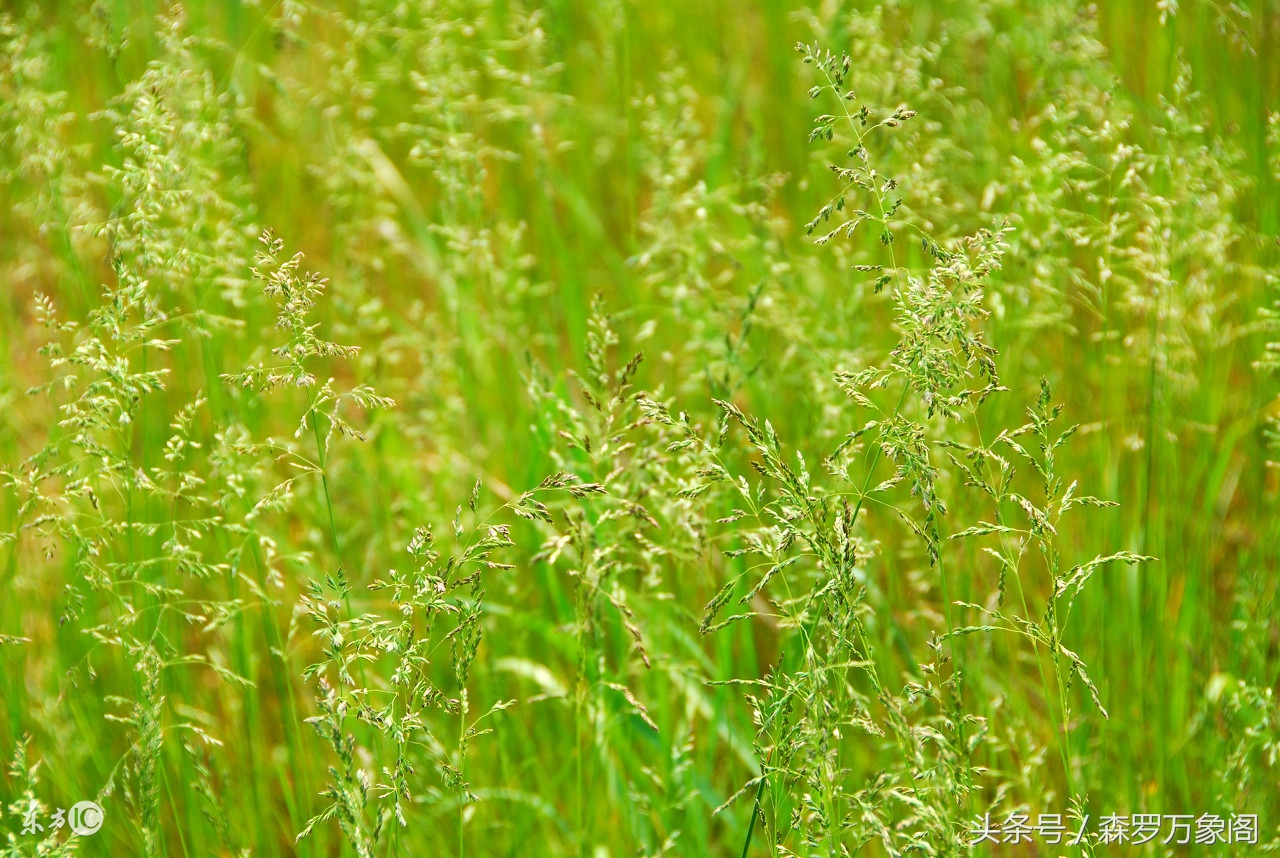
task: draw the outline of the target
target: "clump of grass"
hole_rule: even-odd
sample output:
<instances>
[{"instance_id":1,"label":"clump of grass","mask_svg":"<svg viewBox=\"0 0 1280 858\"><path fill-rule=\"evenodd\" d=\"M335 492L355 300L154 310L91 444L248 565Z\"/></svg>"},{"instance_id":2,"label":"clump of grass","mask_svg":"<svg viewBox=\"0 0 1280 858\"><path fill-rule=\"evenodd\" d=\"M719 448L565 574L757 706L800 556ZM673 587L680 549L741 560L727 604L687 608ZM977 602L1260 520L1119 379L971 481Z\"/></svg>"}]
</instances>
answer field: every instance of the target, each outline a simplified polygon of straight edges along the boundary
<instances>
[{"instance_id":1,"label":"clump of grass","mask_svg":"<svg viewBox=\"0 0 1280 858\"><path fill-rule=\"evenodd\" d=\"M727 518L743 545L726 556L754 558L762 575L741 574L728 579L704 610L701 632L715 632L769 610L780 628L793 630L792 659L783 656L767 678L729 681L759 687L753 709L762 774L748 782L737 795L756 795L742 853L748 854L758 818L774 847L785 854L834 853L844 844L878 842L892 854L913 848L944 855L966 849L963 830L973 806L978 771L972 761L987 728L985 718L965 710L963 674L955 639L997 627L959 626L953 618L941 523L948 510L938 491L941 470L935 448L967 449L944 430L963 423L990 395L1001 392L992 349L981 333L983 284L1000 268L1007 229L983 230L949 250L923 230L915 218L902 216L897 181L879 171L870 150L873 133L914 119L915 112L901 106L878 117L871 106L855 102L849 57L802 45L802 57L823 75L810 97L831 93L843 113L818 116L810 141L831 141L839 124L853 133L849 164L830 167L842 188L806 227L809 233L836 219L816 243L873 229L889 263L855 265L875 277L874 290L891 289L899 341L880 366L836 373L838 382L855 404L873 416L825 459L826 472L851 490L834 492L816 485L801 454L790 464L775 430L727 402L718 403L743 428L758 459L750 463L764 479L757 487L731 473L721 460L724 429L715 444L695 440L709 463L703 472L709 483L726 483L743 506ZM932 644L936 661L910 665L912 673L900 695L883 673L870 622L865 570L875 555L858 518L868 500L896 514L920 540L929 563L939 574L947 626ZM1073 430L1054 440L1046 435L1058 409L1051 408L1046 385L1029 424L1000 438L1028 457L1058 509L1053 522L1027 500L1007 494L1013 470L1004 459L1001 489L978 481L1001 504L1017 500L1032 520L1027 534L1047 558L1054 587L1044 622L1008 622L1052 654L1066 723L1068 682L1076 676L1098 697L1079 657L1062 645L1056 601L1070 590L1073 600L1094 569L1116 559L1132 563L1147 559L1125 551L1063 572L1050 536L1058 516L1073 504L1101 504L1093 498L1075 498L1054 470L1053 451ZM900 758L867 788L850 791L845 782L843 727L890 738ZM921 278L896 261L897 232L915 229L932 264ZM1044 460L1033 458L1013 438L1038 432ZM901 484L918 500L919 512L887 501ZM1005 572L1018 570L1016 559L1002 557L997 601L1003 603ZM994 532L1003 526L985 524L954 534L958 537ZM877 466L883 458L894 470L873 487ZM976 472L953 456L958 471L976 483ZM730 601L749 610L718 619ZM1071 770L1063 735L1063 768L1070 784ZM655 414L671 425L678 423L664 410ZM860 476L851 469L862 458Z\"/></svg>"},{"instance_id":2,"label":"clump of grass","mask_svg":"<svg viewBox=\"0 0 1280 858\"><path fill-rule=\"evenodd\" d=\"M5 840L8 852L15 855L22 855L24 847L34 848L31 854L53 858L77 854L73 840L63 837L48 815L49 808L37 797L36 792L39 782L39 763L30 763L28 757L28 739L17 742L7 771L8 777L17 783L11 802L4 808L11 817L31 822L36 824L25 839L16 831L6 831ZM27 841L33 834L37 839L33 845Z\"/></svg>"},{"instance_id":3,"label":"clump of grass","mask_svg":"<svg viewBox=\"0 0 1280 858\"><path fill-rule=\"evenodd\" d=\"M546 388L538 374L530 376L530 394L539 405L547 431L561 439L552 449L552 460L562 469L582 474L592 481L577 488L578 504L517 512L539 521L546 536L534 560L565 568L572 581L572 631L577 646L573 692L575 814L579 852L588 855L597 836L598 797L602 776L625 770L631 720L643 725L641 732L660 730L634 686L637 672L654 669L641 624L655 620L660 601L670 598L663 575L669 558L688 550L692 516L672 507L651 510L653 500L665 499L654 489L670 477L670 457L662 444L644 435L648 422L643 394L635 389L634 379L645 356L637 352L623 365L614 367L611 354L620 339L598 295L589 318L585 347L585 371L575 376L582 405ZM656 819L658 832L648 831L645 822L627 814L634 838L653 855L674 847L679 833L668 833L663 847L660 831L670 820ZM663 524L654 515L661 515L674 530L656 542Z\"/></svg>"},{"instance_id":4,"label":"clump of grass","mask_svg":"<svg viewBox=\"0 0 1280 858\"><path fill-rule=\"evenodd\" d=\"M269 365L262 361L242 372L223 376L228 383L264 394L280 388L302 389L308 401L294 433L295 440L308 432L314 445L314 458L293 447L267 442L260 447L277 453L277 459L286 459L298 473L317 475L335 566L321 578L310 579L310 595L322 601L305 603L312 618L329 621L324 593L336 594L346 608L348 624L356 621L350 601L350 585L339 542L332 490L327 466L335 434L363 440L366 435L347 421L342 409L353 405L364 409L391 408L395 403L364 384L339 393L332 378L320 383L315 373L317 361L354 358L359 349L323 339L309 318L327 283L318 273L302 271L303 253L282 259L283 241L268 230L259 237L264 250L259 253L253 276L262 282L264 293L276 302L276 329L288 335L285 343L270 350L276 361ZM321 682L317 702L323 714L309 720L338 757L343 768L330 772L335 781L325 792L334 802L308 823L302 834L307 834L316 823L337 816L344 835L362 858L373 855L383 819L371 831L363 818L371 785L363 770L356 767L354 738L343 734L349 697L339 695L322 674L327 662L313 666L305 675ZM359 654L344 659L346 637L331 620L326 656L338 666L338 680L344 687L356 684L348 670ZM255 506L254 511L279 506L280 499L290 494L297 476L290 476L273 487ZM254 445L241 445L249 453L256 451Z\"/></svg>"},{"instance_id":5,"label":"clump of grass","mask_svg":"<svg viewBox=\"0 0 1280 858\"><path fill-rule=\"evenodd\" d=\"M457 850L465 855L468 806L479 799L468 778L467 760L470 743L494 729L488 722L517 701L497 700L475 716L468 691L469 676L481 642L485 572L515 568L492 559L493 553L514 547L509 525L487 523L505 509L525 518L547 515L537 495L558 490L578 498L600 490L562 471L499 508L466 531L460 506L452 526L458 547L446 557L438 551L430 528L419 528L407 548L416 568L407 574L395 570L369 584L369 591L390 591L390 618L376 611L344 615L344 603L350 606L350 589L344 580L310 581L302 605L323 645L322 659L306 668L304 676L318 683L320 714L307 719L339 760L324 794L332 803L309 821L297 839L307 836L317 824L334 819L358 855L376 855L381 843L398 841L384 829L389 821L408 828L407 804L413 797L411 780L424 756L438 772L444 791L457 806ZM381 733L387 761L373 777L356 759L355 735L345 732L350 718ZM477 480L466 507L475 519L482 484ZM437 665L443 649L449 655L449 684L442 681ZM359 679L366 663L377 669L374 680Z\"/></svg>"},{"instance_id":6,"label":"clump of grass","mask_svg":"<svg viewBox=\"0 0 1280 858\"><path fill-rule=\"evenodd\" d=\"M1083 684L1099 714L1108 717L1098 689L1080 656L1064 644L1065 630L1073 605L1092 576L1115 561L1132 565L1154 559L1123 550L1066 568L1058 535L1066 513L1074 509L1118 505L1090 496L1077 494L1077 481L1067 484L1057 470L1055 453L1079 428L1078 423L1059 432L1053 427L1063 408L1053 403L1049 383L1042 379L1040 396L1028 411L1029 422L1016 429L1002 431L991 447L950 442L946 444L964 457L951 456L952 463L965 477L965 482L986 494L994 505L995 521L984 521L951 535L951 539L969 539L998 534L1000 548L983 547L998 563L999 571L995 607L960 603L986 619L983 625L959 627L946 633L945 638L976 633L1009 632L1027 639L1035 649L1046 701L1056 695L1059 712L1056 731L1065 779L1073 801L1082 801L1071 738L1072 708L1069 690L1074 679ZM1048 580L1043 616L1034 620L1023 580L1026 553L1033 548L1039 552ZM1038 500L1034 501L1014 490L1017 468L998 450L1006 448L1027 464L1040 479ZM1008 615L1003 609L1011 577L1022 609L1021 615ZM1052 695L1038 654L1042 649L1050 655L1055 683ZM1018 509L1024 521L1017 527L1007 522L1007 509ZM1035 444L1028 445L1017 439L1031 435Z\"/></svg>"},{"instance_id":7,"label":"clump of grass","mask_svg":"<svg viewBox=\"0 0 1280 858\"><path fill-rule=\"evenodd\" d=\"M33 4L22 17L6 13L0 19L0 146L6 167L0 179L16 215L40 231L54 231L62 241L70 241L67 222L77 222L92 210L86 182L76 169L78 158L84 156L84 146L68 145L70 131L80 117L68 107L68 94L52 88L50 54L59 35L40 25L38 9Z\"/></svg>"},{"instance_id":8,"label":"clump of grass","mask_svg":"<svg viewBox=\"0 0 1280 858\"><path fill-rule=\"evenodd\" d=\"M20 495L17 535L41 542L46 556L52 557L61 544L71 555L77 572L64 589L59 623L82 632L95 642L65 678L70 689L96 677L95 663L120 659L131 668L133 695L105 694L103 702L126 709L124 714L105 716L128 726L132 739L121 788L147 855L160 855L163 838L159 813L160 763L166 733L189 731L204 737L205 731L187 717L168 722L161 684L165 673L181 666L206 665L231 682L243 679L184 642L177 622L203 625L228 608L220 598L185 599L188 582L198 583L223 573L227 566L207 557L200 545L223 526L200 490L202 480L182 469L183 460L198 446L191 423L203 400L198 398L175 416L163 464L150 464L137 451L134 431L145 431L146 403L164 391L168 368L146 369L148 355L162 355L178 342L159 335L167 320L147 287L122 261L116 260L116 283L104 287L103 302L83 326L59 321L51 299L38 295L38 316L54 338L41 350L57 376L31 393L59 400L60 418L43 447L16 467L4 470L5 482ZM118 766L113 769L101 794L108 797L116 791Z\"/></svg>"},{"instance_id":9,"label":"clump of grass","mask_svg":"<svg viewBox=\"0 0 1280 858\"><path fill-rule=\"evenodd\" d=\"M635 225L640 249L626 261L664 304L637 334L638 341L649 337L660 322L686 331L687 343L681 354L665 356L689 368L679 392L689 395L733 396L759 369L768 356L753 349L753 333L759 339L758 329L793 326L790 299L777 285L791 271L780 240L786 224L773 210L784 175L748 173L710 188L704 173L711 155L698 118L699 98L684 69L677 66L660 76L656 91L636 98L633 106L643 137L641 172L654 197Z\"/></svg>"},{"instance_id":10,"label":"clump of grass","mask_svg":"<svg viewBox=\"0 0 1280 858\"><path fill-rule=\"evenodd\" d=\"M1267 43L1264 17L1193 3L1139 17L1062 0L1029 6L894 4L785 13L762 1L731 15L663 3L363 2L167 6L158 16L124 1L0 14L0 275L14 312L0 314L0 742L21 745L0 789L7 823L93 796L109 821L94 839L2 832L6 854L356 853L360 857L409 854L704 855L971 854L974 818L1043 811L1082 820L1117 812L1270 814L1276 751L1274 521L1271 391L1274 265L1274 182L1260 170L1269 85L1204 73L1227 63L1244 68ZM834 47L800 46L813 78L794 85L786 55L798 36ZM799 136L808 86L819 108L807 151ZM260 226L288 222L291 249Z\"/></svg>"}]
</instances>

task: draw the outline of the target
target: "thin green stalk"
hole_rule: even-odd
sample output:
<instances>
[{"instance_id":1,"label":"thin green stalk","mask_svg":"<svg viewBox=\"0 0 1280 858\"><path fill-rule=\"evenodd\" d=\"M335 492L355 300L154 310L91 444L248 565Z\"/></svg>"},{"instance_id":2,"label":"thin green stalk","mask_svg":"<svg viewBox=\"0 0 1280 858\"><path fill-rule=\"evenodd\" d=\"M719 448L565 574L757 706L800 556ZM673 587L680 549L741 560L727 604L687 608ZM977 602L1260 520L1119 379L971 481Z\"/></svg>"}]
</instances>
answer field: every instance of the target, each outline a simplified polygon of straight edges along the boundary
<instances>
[{"instance_id":1,"label":"thin green stalk","mask_svg":"<svg viewBox=\"0 0 1280 858\"><path fill-rule=\"evenodd\" d=\"M758 784L754 801L746 838L741 854L741 858L747 858L750 848L757 819L760 814L761 799L767 779L768 764L772 761L773 749L771 748Z\"/></svg>"},{"instance_id":2,"label":"thin green stalk","mask_svg":"<svg viewBox=\"0 0 1280 858\"><path fill-rule=\"evenodd\" d=\"M1042 688L1053 724L1066 781L1069 792L1074 795L1073 777L1066 745L1066 702L1064 697L1059 696L1059 703L1062 708L1063 721L1057 722L1051 702L1051 696L1043 661L1037 652L1036 661ZM1020 565L1015 567L1014 578L1025 619L1030 620L1031 614L1021 579ZM996 522L1001 528L1006 527L1003 512L998 501L995 510ZM981 427L975 413L975 425L981 446L986 446ZM1009 550L1007 533L1001 532L1000 540L1007 554L1013 554ZM990 462L986 461L988 479L995 480L990 468ZM1057 664L1055 659L1055 675L1058 671Z\"/></svg>"},{"instance_id":3,"label":"thin green stalk","mask_svg":"<svg viewBox=\"0 0 1280 858\"><path fill-rule=\"evenodd\" d=\"M460 750L458 763L459 779L465 786L466 734L466 693L464 688L460 694L462 702L459 707L459 733ZM459 858L465 858L465 816L467 805L466 787L464 786L459 801L458 826Z\"/></svg>"},{"instance_id":4,"label":"thin green stalk","mask_svg":"<svg viewBox=\"0 0 1280 858\"><path fill-rule=\"evenodd\" d=\"M356 619L350 598L350 588L347 584L345 567L342 559L336 527L336 520L327 475L327 449L323 445L318 424L314 392L311 397L310 420L317 449L319 470L321 478L332 544L338 564L338 569L343 585L343 594L344 602L349 618ZM367 685L364 663L361 659L359 666L361 682Z\"/></svg>"}]
</instances>

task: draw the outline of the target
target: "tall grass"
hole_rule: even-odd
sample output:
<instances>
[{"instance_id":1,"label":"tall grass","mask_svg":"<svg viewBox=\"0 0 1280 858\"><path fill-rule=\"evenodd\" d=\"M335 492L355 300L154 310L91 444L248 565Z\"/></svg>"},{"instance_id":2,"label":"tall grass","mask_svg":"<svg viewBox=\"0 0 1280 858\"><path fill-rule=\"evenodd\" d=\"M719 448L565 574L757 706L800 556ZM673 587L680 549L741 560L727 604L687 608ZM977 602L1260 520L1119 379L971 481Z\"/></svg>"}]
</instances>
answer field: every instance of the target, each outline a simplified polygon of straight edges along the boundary
<instances>
[{"instance_id":1,"label":"tall grass","mask_svg":"<svg viewBox=\"0 0 1280 858\"><path fill-rule=\"evenodd\" d=\"M1280 849L1277 569L1280 111L1276 4L860 3L297 2L209 4L58 2L0 11L0 343L0 741L12 763L0 780L0 842L11 855L832 855L1105 854L1107 815L1258 816L1258 849ZM983 824L1058 821L1061 843L974 843ZM76 838L53 814L85 799L106 809L101 831ZM1133 853L1164 855L1163 834Z\"/></svg>"}]
</instances>

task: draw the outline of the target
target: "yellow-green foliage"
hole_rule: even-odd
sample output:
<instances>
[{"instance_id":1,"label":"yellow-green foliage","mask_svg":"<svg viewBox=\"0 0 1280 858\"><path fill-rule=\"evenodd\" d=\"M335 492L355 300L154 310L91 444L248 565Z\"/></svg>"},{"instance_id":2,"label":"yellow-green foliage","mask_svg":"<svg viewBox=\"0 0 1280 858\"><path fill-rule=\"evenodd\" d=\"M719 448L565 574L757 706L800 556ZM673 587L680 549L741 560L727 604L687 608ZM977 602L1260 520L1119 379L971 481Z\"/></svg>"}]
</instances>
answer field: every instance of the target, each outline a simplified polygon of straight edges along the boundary
<instances>
[{"instance_id":1,"label":"yellow-green foliage","mask_svg":"<svg viewBox=\"0 0 1280 858\"><path fill-rule=\"evenodd\" d=\"M1277 559L1280 421L1280 4L1042 0L823 2L624 0L235 0L223 3L64 0L7 4L0 18L0 743L12 763L0 778L0 855L702 856L972 855L978 821L1053 814L1090 835L1062 854L1106 854L1106 815L1257 816L1257 849L1280 849ZM81 838L51 824L55 811L91 798L106 810L102 831ZM1132 854L1164 855L1160 837Z\"/></svg>"}]
</instances>

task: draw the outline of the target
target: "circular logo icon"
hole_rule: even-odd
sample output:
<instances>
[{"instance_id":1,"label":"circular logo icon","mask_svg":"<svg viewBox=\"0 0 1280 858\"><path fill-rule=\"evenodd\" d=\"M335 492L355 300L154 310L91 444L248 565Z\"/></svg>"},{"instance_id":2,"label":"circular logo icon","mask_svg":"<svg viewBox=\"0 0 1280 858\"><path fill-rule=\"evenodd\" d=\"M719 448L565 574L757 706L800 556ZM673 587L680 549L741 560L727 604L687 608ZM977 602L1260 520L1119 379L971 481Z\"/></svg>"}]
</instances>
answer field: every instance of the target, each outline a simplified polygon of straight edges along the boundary
<instances>
[{"instance_id":1,"label":"circular logo icon","mask_svg":"<svg viewBox=\"0 0 1280 858\"><path fill-rule=\"evenodd\" d=\"M77 803L72 807L68 816L69 827L76 835L85 836L94 834L102 827L104 819L104 812L101 806L92 801L82 801Z\"/></svg>"}]
</instances>

